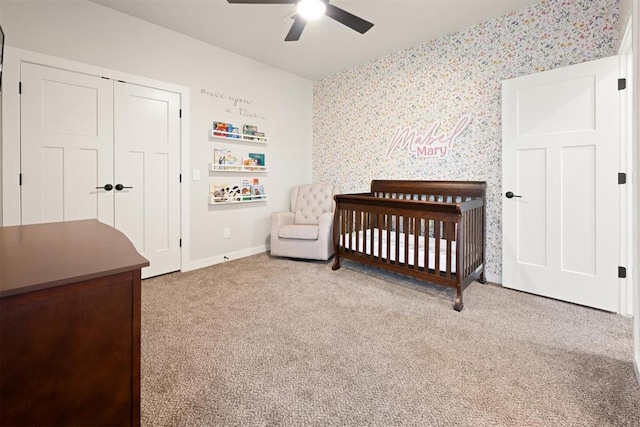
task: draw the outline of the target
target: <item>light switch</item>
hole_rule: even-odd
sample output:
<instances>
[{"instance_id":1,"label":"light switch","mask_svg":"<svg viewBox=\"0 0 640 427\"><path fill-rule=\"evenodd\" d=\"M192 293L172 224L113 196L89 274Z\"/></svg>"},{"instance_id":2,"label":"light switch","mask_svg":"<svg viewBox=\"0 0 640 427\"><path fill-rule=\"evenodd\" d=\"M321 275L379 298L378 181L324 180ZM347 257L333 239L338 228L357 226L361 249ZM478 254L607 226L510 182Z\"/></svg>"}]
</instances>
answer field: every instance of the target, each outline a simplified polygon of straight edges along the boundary
<instances>
[{"instance_id":1,"label":"light switch","mask_svg":"<svg viewBox=\"0 0 640 427\"><path fill-rule=\"evenodd\" d=\"M193 172L193 180L195 181L199 181L200 179L200 170L196 169L194 169Z\"/></svg>"}]
</instances>

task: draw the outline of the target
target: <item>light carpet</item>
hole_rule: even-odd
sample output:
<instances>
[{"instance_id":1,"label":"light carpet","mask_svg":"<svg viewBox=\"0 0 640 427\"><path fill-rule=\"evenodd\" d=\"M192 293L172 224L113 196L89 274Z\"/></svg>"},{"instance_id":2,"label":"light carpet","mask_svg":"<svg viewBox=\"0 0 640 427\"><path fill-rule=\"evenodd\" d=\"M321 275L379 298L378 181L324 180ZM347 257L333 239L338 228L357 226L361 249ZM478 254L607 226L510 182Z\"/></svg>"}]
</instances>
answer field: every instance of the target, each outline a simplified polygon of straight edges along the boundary
<instances>
[{"instance_id":1,"label":"light carpet","mask_svg":"<svg viewBox=\"0 0 640 427\"><path fill-rule=\"evenodd\" d=\"M176 273L142 281L142 426L640 426L640 390L634 374L632 358L632 319L609 313L509 290L496 285L473 283L464 292L465 309L459 313L453 310L454 291L346 261L340 271L330 271L331 263L272 258L265 253L186 273Z\"/></svg>"}]
</instances>

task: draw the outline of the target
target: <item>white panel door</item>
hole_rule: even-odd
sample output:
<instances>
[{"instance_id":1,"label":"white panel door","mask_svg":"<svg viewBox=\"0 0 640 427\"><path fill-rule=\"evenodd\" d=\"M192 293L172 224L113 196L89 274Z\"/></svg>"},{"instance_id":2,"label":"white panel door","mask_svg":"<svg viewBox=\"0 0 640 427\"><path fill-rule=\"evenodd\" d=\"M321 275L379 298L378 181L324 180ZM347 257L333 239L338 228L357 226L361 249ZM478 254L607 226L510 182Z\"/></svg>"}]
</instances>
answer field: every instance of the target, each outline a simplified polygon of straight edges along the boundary
<instances>
[{"instance_id":1,"label":"white panel door","mask_svg":"<svg viewBox=\"0 0 640 427\"><path fill-rule=\"evenodd\" d=\"M138 251L150 261L150 266L142 270L143 278L178 270L180 269L180 94L124 83L116 82L114 86L115 100L115 224L133 243Z\"/></svg>"},{"instance_id":2,"label":"white panel door","mask_svg":"<svg viewBox=\"0 0 640 427\"><path fill-rule=\"evenodd\" d=\"M112 83L102 78L23 62L21 68L22 93L21 98L21 163L22 183L21 190L22 214L21 223L27 224L96 218L107 224L113 225L113 202L114 192L96 188L112 182L113 168L113 96Z\"/></svg>"},{"instance_id":3,"label":"white panel door","mask_svg":"<svg viewBox=\"0 0 640 427\"><path fill-rule=\"evenodd\" d=\"M503 286L609 311L619 311L618 267L620 256L619 251L620 191L617 181L619 166L619 93L617 89L619 62L617 56L504 81L503 86Z\"/></svg>"}]
</instances>

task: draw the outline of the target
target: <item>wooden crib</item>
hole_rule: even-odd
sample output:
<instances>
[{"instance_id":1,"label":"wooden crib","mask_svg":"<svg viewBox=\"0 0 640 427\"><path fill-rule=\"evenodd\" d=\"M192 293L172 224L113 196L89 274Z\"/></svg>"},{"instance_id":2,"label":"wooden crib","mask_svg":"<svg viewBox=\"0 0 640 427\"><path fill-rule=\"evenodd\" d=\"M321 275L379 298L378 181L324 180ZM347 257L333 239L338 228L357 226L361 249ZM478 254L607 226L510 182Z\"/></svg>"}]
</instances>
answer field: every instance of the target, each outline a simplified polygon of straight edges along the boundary
<instances>
[{"instance_id":1,"label":"wooden crib","mask_svg":"<svg viewBox=\"0 0 640 427\"><path fill-rule=\"evenodd\" d=\"M346 194L335 195L336 207L334 217L333 235L335 258L332 269L340 269L340 260L344 258L456 289L454 309L460 311L463 307L462 291L473 281L485 282L485 201L486 182L456 181L373 180L370 193Z\"/></svg>"}]
</instances>

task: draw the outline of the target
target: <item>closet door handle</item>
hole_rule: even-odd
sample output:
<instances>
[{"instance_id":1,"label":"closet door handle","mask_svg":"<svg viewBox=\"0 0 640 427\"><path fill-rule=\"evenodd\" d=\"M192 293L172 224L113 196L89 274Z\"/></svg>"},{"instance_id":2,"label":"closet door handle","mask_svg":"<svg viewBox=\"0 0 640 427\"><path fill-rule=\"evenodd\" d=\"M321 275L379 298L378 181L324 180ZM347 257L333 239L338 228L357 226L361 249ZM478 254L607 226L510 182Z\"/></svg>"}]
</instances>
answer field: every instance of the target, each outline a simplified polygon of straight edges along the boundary
<instances>
[{"instance_id":1,"label":"closet door handle","mask_svg":"<svg viewBox=\"0 0 640 427\"><path fill-rule=\"evenodd\" d=\"M115 189L118 191L120 191L124 189L131 189L134 187L126 186L125 186L121 184L116 184Z\"/></svg>"},{"instance_id":2,"label":"closet door handle","mask_svg":"<svg viewBox=\"0 0 640 427\"><path fill-rule=\"evenodd\" d=\"M102 187L96 187L96 189L103 189L107 191L111 191L114 188L112 184L107 184Z\"/></svg>"},{"instance_id":3,"label":"closet door handle","mask_svg":"<svg viewBox=\"0 0 640 427\"><path fill-rule=\"evenodd\" d=\"M505 196L510 199L516 197L516 198L520 198L523 196L517 195L516 196L513 192L509 191L505 193ZM117 185L116 188L117 190Z\"/></svg>"}]
</instances>

